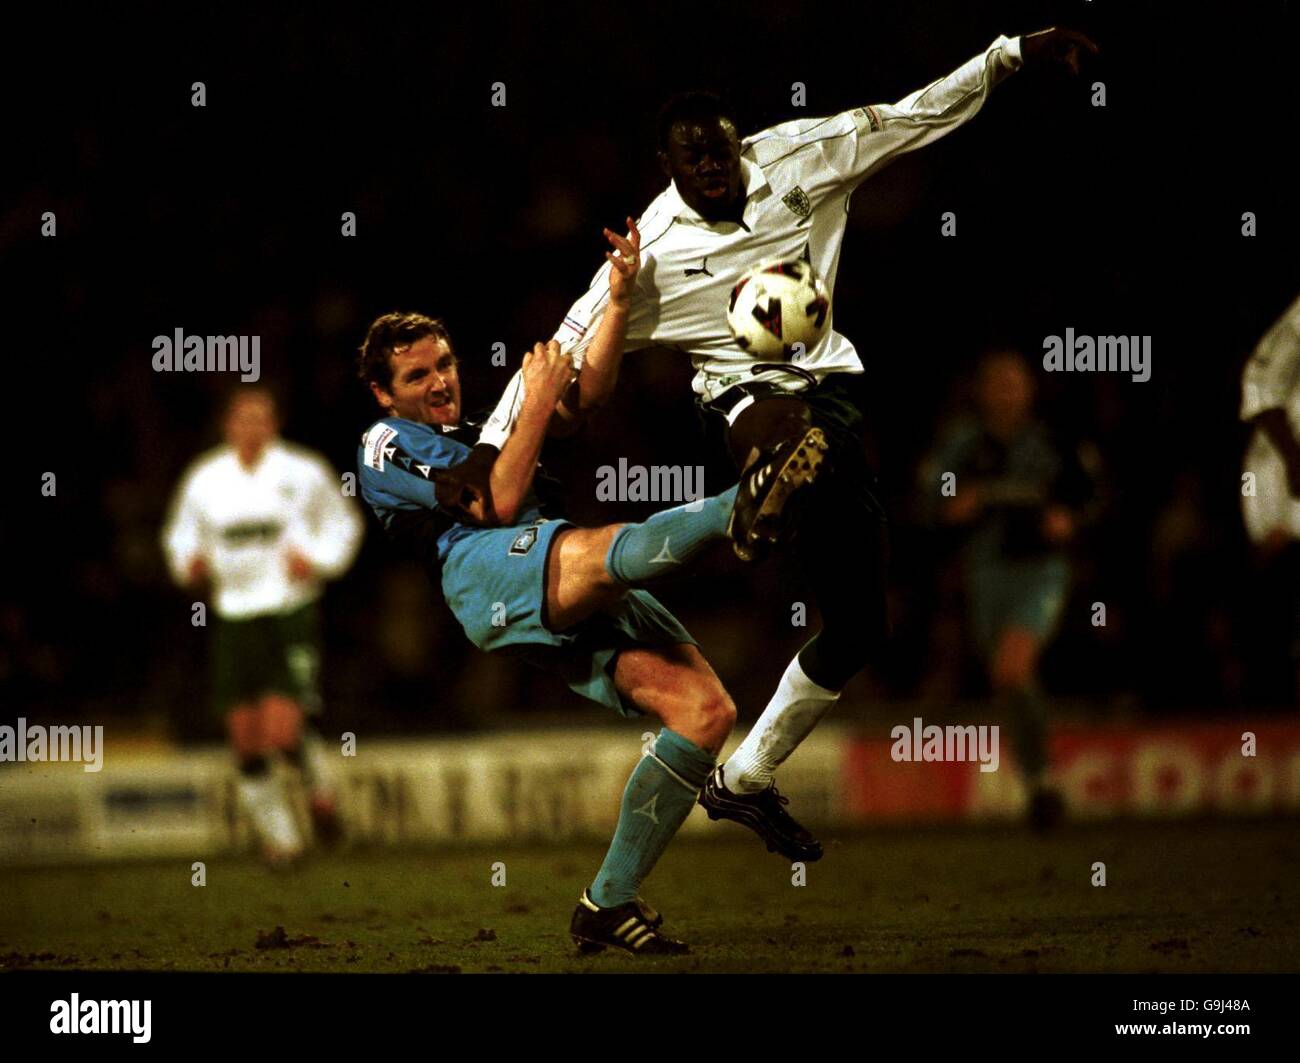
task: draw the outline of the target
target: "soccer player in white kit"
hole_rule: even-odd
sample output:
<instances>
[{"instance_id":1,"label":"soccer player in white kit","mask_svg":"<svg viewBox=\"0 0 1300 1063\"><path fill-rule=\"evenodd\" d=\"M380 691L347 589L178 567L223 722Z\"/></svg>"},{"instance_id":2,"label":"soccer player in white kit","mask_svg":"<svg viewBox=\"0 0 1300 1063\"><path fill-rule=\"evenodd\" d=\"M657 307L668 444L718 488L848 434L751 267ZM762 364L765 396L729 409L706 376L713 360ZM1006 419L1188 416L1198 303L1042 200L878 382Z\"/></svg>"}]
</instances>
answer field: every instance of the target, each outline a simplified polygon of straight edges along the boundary
<instances>
[{"instance_id":1,"label":"soccer player in white kit","mask_svg":"<svg viewBox=\"0 0 1300 1063\"><path fill-rule=\"evenodd\" d=\"M790 663L764 713L733 755L712 774L699 799L712 818L731 818L755 830L771 849L797 861L820 858L822 846L786 812L773 775L838 698L848 680L882 652L889 631L884 578L885 518L861 441L860 387L864 367L852 343L831 326L817 344L780 362L760 362L736 346L725 321L729 295L744 271L764 260L806 259L833 294L850 197L858 185L897 156L931 143L976 115L996 83L1021 67L1059 67L1077 75L1085 54L1098 50L1088 38L1071 30L1051 29L1023 37L999 39L957 70L894 104L867 106L822 118L793 120L740 140L733 116L717 97L696 92L670 101L660 116L657 132L660 166L672 182L640 217L642 265L631 302L625 348L674 347L693 358L695 399L721 432L741 470L797 445L811 426L826 432L830 469L809 492L793 549L820 607L823 627ZM566 316L555 336L579 363L607 301L607 264ZM518 402L499 406L484 434L507 433ZM748 560L765 545L756 541L736 551Z\"/></svg>"},{"instance_id":2,"label":"soccer player in white kit","mask_svg":"<svg viewBox=\"0 0 1300 1063\"><path fill-rule=\"evenodd\" d=\"M344 495L340 478L321 455L279 439L275 401L265 388L241 386L228 403L223 422L224 444L200 456L188 467L176 492L162 539L169 568L176 583L192 591L209 591L214 618L211 626L215 709L223 715L239 771L238 797L253 823L266 858L275 865L299 857L304 845L284 792L271 769L270 758L279 752L298 767L308 788L316 831L327 841L338 829L332 780L318 734L304 720L319 711L320 655L317 606L325 581L343 575L355 557L364 527L358 505Z\"/></svg>"},{"instance_id":3,"label":"soccer player in white kit","mask_svg":"<svg viewBox=\"0 0 1300 1063\"><path fill-rule=\"evenodd\" d=\"M1284 555L1296 553L1294 544L1300 540L1300 296L1260 340L1244 368L1240 419L1255 425L1245 457L1245 472L1251 477L1243 485L1242 502L1244 523L1250 539L1275 576L1287 577L1286 567L1295 562ZM1300 615L1296 615L1292 644L1297 676L1296 690L1300 694Z\"/></svg>"}]
</instances>

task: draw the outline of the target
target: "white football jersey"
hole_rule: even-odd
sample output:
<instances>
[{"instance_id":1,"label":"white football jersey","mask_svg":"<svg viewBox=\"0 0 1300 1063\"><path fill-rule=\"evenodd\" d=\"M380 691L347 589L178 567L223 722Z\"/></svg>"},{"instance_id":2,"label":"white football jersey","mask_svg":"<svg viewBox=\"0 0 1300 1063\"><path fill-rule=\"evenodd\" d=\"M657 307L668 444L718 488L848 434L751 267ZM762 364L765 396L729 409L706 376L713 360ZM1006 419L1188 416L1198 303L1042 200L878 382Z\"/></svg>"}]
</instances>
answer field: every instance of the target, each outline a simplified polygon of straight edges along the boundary
<instances>
[{"instance_id":1,"label":"white football jersey","mask_svg":"<svg viewBox=\"0 0 1300 1063\"><path fill-rule=\"evenodd\" d=\"M161 539L173 579L184 585L192 559L199 557L206 559L212 577L215 613L224 618L237 619L292 610L321 596L323 580L340 576L354 560L362 536L363 524L358 505L342 493L341 481L325 459L314 452L276 440L266 448L254 469L244 469L232 447L220 446L199 457L187 470L177 491ZM291 548L304 556L315 568L315 578L304 581L290 580L286 557Z\"/></svg>"},{"instance_id":2,"label":"white football jersey","mask_svg":"<svg viewBox=\"0 0 1300 1063\"><path fill-rule=\"evenodd\" d=\"M893 104L864 107L823 118L790 120L742 140L740 165L746 198L742 222L709 222L685 204L673 183L659 195L637 222L642 237L641 263L631 301L625 351L654 346L674 347L691 356L696 373L692 386L697 395L709 401L739 381L767 381L797 391L806 381L784 370L751 371L758 359L737 347L725 319L732 289L747 269L766 260L807 258L833 299L831 325L817 344L790 361L819 380L831 372L861 373L864 366L852 343L833 328L834 287L852 192L863 180L901 154L929 144L976 115L994 85L1021 65L1019 39L998 38L988 49L943 78ZM608 297L608 262L595 275L588 290L571 308L554 336L578 365L601 320ZM523 389L513 380L483 432L482 441L501 446L516 418Z\"/></svg>"},{"instance_id":3,"label":"white football jersey","mask_svg":"<svg viewBox=\"0 0 1300 1063\"><path fill-rule=\"evenodd\" d=\"M1300 439L1300 298L1297 298L1283 315L1259 341L1243 372L1241 419L1249 422L1267 409L1286 409L1292 432ZM1245 461L1245 471L1254 474L1254 495L1242 493L1243 516L1250 539L1259 544L1276 528L1283 528L1294 538L1300 538L1300 502L1290 497L1284 462L1263 430L1257 427L1250 440Z\"/></svg>"}]
</instances>

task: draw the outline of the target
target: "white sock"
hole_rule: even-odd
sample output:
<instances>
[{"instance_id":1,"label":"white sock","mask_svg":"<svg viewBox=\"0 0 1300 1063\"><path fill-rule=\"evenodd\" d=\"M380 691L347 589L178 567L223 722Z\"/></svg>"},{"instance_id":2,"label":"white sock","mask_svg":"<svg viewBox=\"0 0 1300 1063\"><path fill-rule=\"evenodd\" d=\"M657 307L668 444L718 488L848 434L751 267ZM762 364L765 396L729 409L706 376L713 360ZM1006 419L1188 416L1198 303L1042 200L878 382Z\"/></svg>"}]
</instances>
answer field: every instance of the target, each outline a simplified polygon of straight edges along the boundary
<instances>
[{"instance_id":1,"label":"white sock","mask_svg":"<svg viewBox=\"0 0 1300 1063\"><path fill-rule=\"evenodd\" d=\"M723 783L732 791L738 793L756 792L767 787L772 781L776 768L786 760L839 698L840 692L826 689L813 682L802 670L797 655L787 668L772 698L754 726L723 767Z\"/></svg>"},{"instance_id":2,"label":"white sock","mask_svg":"<svg viewBox=\"0 0 1300 1063\"><path fill-rule=\"evenodd\" d=\"M259 841L278 850L283 854L297 853L303 847L296 822L278 780L271 771L263 775L252 777L241 774L238 780L238 792L241 803L251 818Z\"/></svg>"}]
</instances>

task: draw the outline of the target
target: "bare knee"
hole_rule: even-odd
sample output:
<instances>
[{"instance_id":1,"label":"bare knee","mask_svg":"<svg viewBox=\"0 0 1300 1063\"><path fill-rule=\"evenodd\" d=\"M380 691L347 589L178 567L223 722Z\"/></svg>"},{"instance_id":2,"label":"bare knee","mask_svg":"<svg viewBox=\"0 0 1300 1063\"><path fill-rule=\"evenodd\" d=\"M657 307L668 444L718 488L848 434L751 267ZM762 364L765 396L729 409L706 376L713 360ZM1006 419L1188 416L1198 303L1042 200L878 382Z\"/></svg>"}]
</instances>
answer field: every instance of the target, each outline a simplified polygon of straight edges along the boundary
<instances>
[{"instance_id":1,"label":"bare knee","mask_svg":"<svg viewBox=\"0 0 1300 1063\"><path fill-rule=\"evenodd\" d=\"M715 754L719 751L734 727L737 714L735 703L720 685L701 689L674 729L703 749Z\"/></svg>"},{"instance_id":2,"label":"bare knee","mask_svg":"<svg viewBox=\"0 0 1300 1063\"><path fill-rule=\"evenodd\" d=\"M240 764L250 762L264 755L265 749L260 715L255 705L241 704L230 709L226 718L226 725L232 751Z\"/></svg>"},{"instance_id":3,"label":"bare knee","mask_svg":"<svg viewBox=\"0 0 1300 1063\"><path fill-rule=\"evenodd\" d=\"M644 711L658 717L665 726L705 750L716 754L734 726L736 715L734 703L695 645L683 644L671 647L638 647L625 650L618 655L614 681L623 697Z\"/></svg>"},{"instance_id":4,"label":"bare knee","mask_svg":"<svg viewBox=\"0 0 1300 1063\"><path fill-rule=\"evenodd\" d=\"M260 706L264 739L268 751L290 752L296 750L300 743L303 717L301 707L294 700L283 695L271 694L263 697Z\"/></svg>"}]
</instances>

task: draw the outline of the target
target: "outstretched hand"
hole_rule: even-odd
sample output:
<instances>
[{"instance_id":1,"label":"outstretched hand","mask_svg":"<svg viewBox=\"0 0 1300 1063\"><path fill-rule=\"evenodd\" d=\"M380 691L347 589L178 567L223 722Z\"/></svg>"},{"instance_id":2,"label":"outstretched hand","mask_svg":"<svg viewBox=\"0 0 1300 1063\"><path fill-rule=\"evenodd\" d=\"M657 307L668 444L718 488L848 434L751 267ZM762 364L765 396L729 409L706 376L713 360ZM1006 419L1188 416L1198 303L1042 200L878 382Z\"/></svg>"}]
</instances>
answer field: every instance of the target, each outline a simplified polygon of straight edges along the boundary
<instances>
[{"instance_id":1,"label":"outstretched hand","mask_svg":"<svg viewBox=\"0 0 1300 1063\"><path fill-rule=\"evenodd\" d=\"M629 230L627 237L622 237L607 228L602 231L615 250L604 255L611 266L609 281L610 300L613 304L626 307L630 304L631 293L639 266L640 235L634 219L630 217L625 219Z\"/></svg>"},{"instance_id":2,"label":"outstretched hand","mask_svg":"<svg viewBox=\"0 0 1300 1063\"><path fill-rule=\"evenodd\" d=\"M1069 29L1052 27L1046 30L1022 36L1021 53L1026 69L1054 69L1063 70L1073 76L1078 75L1086 61L1100 53L1097 45L1083 33Z\"/></svg>"}]
</instances>

